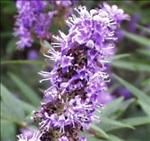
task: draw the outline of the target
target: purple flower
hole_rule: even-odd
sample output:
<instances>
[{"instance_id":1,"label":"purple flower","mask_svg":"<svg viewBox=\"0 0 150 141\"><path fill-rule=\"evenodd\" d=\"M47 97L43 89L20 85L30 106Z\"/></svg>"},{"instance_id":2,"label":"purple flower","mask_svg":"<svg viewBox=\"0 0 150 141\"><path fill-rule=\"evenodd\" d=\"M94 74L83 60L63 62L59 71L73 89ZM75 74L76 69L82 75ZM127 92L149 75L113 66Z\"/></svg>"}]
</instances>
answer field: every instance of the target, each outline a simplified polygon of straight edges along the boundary
<instances>
[{"instance_id":1,"label":"purple flower","mask_svg":"<svg viewBox=\"0 0 150 141\"><path fill-rule=\"evenodd\" d=\"M33 50L30 50L27 55L27 59L30 60L36 60L38 57L37 51Z\"/></svg>"},{"instance_id":2,"label":"purple flower","mask_svg":"<svg viewBox=\"0 0 150 141\"><path fill-rule=\"evenodd\" d=\"M48 2L46 1L41 0L35 1L31 1L17 0L16 5L18 13L18 14L16 17L16 21L14 31L15 29L15 31L14 35L19 38L19 41L17 42L17 46L21 48L28 47L30 47L32 44L34 40L34 37L36 37L39 39L48 39L50 35L49 30L48 32L51 22L51 20L55 12L47 12L46 9L48 6Z\"/></svg>"},{"instance_id":3,"label":"purple flower","mask_svg":"<svg viewBox=\"0 0 150 141\"><path fill-rule=\"evenodd\" d=\"M123 96L125 98L123 99L127 99L131 98L132 95L130 91L129 92L126 88L120 87L116 89L113 93L114 96Z\"/></svg>"},{"instance_id":4,"label":"purple flower","mask_svg":"<svg viewBox=\"0 0 150 141\"><path fill-rule=\"evenodd\" d=\"M104 96L107 92L107 85L106 83L110 81L106 65L110 62L111 58L114 54L114 50L116 39L117 41L116 33L120 24L122 20L126 19L127 17L121 9L117 9L115 5L111 7L104 3L104 7L100 9L93 9L88 12L85 6L81 6L77 9L75 9L78 15L79 16L73 15L69 18L67 22L69 27L69 31L67 35L61 32L60 31L60 36L53 37L59 42L52 44L53 48L48 52L50 56L44 55L51 59L55 61L54 68L49 72L43 71L39 73L45 78L41 81L47 80L52 84L44 93L44 97L39 110L35 114L34 119L39 122L39 127L41 132L40 137L41 141L51 140L66 141L74 140L79 141L86 141L85 138L80 136L80 131L83 131L89 128L92 122L99 121L99 118L95 116L96 109L101 107L104 102L103 100ZM54 48L60 46L61 50L59 54Z\"/></svg>"},{"instance_id":5,"label":"purple flower","mask_svg":"<svg viewBox=\"0 0 150 141\"><path fill-rule=\"evenodd\" d=\"M118 28L118 25L126 16L123 15L122 11L117 12L117 10L110 14L107 7L106 11L106 4L104 9L92 9L89 13L85 7L80 7L76 10L79 15L78 17L74 16L69 18L68 22L67 22L70 28L67 36L60 31L60 37L56 36L55 38L60 42L61 51L59 55L55 57L52 52L53 57L49 57L56 61L54 68L50 73L40 73L44 76L44 80L50 80L52 85L45 93L45 97L40 110L35 114L35 117L40 119L40 127L47 132L58 132L63 136L59 139L64 138L80 140L79 131L89 128L90 125L95 119L94 113L99 106L104 102L102 99L106 93L107 87L105 83L109 81L109 77L106 71L105 65L109 60L114 53L114 49L115 45L114 42L118 39L115 35ZM122 13L117 17L116 13ZM76 135L72 135L75 131ZM58 43L53 46L58 46Z\"/></svg>"},{"instance_id":6,"label":"purple flower","mask_svg":"<svg viewBox=\"0 0 150 141\"><path fill-rule=\"evenodd\" d=\"M137 14L135 14L132 16L128 26L130 27L128 27L130 32L135 32L136 30L137 25L140 20L140 18L141 18L139 14L135 13Z\"/></svg>"}]
</instances>

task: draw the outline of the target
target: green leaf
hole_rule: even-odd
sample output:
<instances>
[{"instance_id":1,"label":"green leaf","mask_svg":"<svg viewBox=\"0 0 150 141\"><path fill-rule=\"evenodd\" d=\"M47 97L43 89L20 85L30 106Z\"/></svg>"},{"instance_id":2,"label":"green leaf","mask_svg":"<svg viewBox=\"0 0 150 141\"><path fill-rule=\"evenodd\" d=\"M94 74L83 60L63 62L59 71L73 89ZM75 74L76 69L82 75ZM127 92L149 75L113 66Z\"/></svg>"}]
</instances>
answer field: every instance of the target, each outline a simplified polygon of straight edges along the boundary
<instances>
[{"instance_id":1,"label":"green leaf","mask_svg":"<svg viewBox=\"0 0 150 141\"><path fill-rule=\"evenodd\" d=\"M145 49L141 49L136 51L144 55L149 57L150 55L150 51Z\"/></svg>"},{"instance_id":2,"label":"green leaf","mask_svg":"<svg viewBox=\"0 0 150 141\"><path fill-rule=\"evenodd\" d=\"M116 136L112 135L109 134L109 138L108 141L124 141L124 140Z\"/></svg>"},{"instance_id":3,"label":"green leaf","mask_svg":"<svg viewBox=\"0 0 150 141\"><path fill-rule=\"evenodd\" d=\"M28 64L35 65L33 64L42 65L46 63L43 61L38 61L24 60L2 60L1 63L1 65L14 64Z\"/></svg>"},{"instance_id":4,"label":"green leaf","mask_svg":"<svg viewBox=\"0 0 150 141\"><path fill-rule=\"evenodd\" d=\"M124 31L124 35L128 38L138 43L147 47L150 47L150 40L144 37L136 35L132 33L126 32L128 31Z\"/></svg>"},{"instance_id":5,"label":"green leaf","mask_svg":"<svg viewBox=\"0 0 150 141\"><path fill-rule=\"evenodd\" d=\"M9 121L20 125L20 123L21 125L23 120L20 120L20 117L19 120L16 114L16 112L15 114L13 109L9 109L11 108L3 102L0 103L1 105L1 119L4 119Z\"/></svg>"},{"instance_id":6,"label":"green leaf","mask_svg":"<svg viewBox=\"0 0 150 141\"><path fill-rule=\"evenodd\" d=\"M150 102L150 97L145 94L146 93L142 93L144 92L135 87L131 84L124 80L118 76L114 74L113 75L115 79L116 79L123 85L136 97L141 101L148 104L149 106Z\"/></svg>"},{"instance_id":7,"label":"green leaf","mask_svg":"<svg viewBox=\"0 0 150 141\"><path fill-rule=\"evenodd\" d=\"M109 137L107 133L97 126L93 124L92 124L90 129L94 131L94 135L98 137L103 139L107 139Z\"/></svg>"},{"instance_id":8,"label":"green leaf","mask_svg":"<svg viewBox=\"0 0 150 141\"><path fill-rule=\"evenodd\" d=\"M113 59L113 60L117 60L131 56L132 55L127 53L125 54L119 54L114 56Z\"/></svg>"},{"instance_id":9,"label":"green leaf","mask_svg":"<svg viewBox=\"0 0 150 141\"><path fill-rule=\"evenodd\" d=\"M150 78L146 79L144 79L141 85L146 87L149 86L150 86Z\"/></svg>"},{"instance_id":10,"label":"green leaf","mask_svg":"<svg viewBox=\"0 0 150 141\"><path fill-rule=\"evenodd\" d=\"M9 121L1 119L1 125L0 123L1 128L0 129L1 133L0 131L1 135L1 140L4 141L16 141L16 128L14 124Z\"/></svg>"},{"instance_id":11,"label":"green leaf","mask_svg":"<svg viewBox=\"0 0 150 141\"><path fill-rule=\"evenodd\" d=\"M99 139L94 136L86 136L87 140L90 141L107 141L105 140Z\"/></svg>"},{"instance_id":12,"label":"green leaf","mask_svg":"<svg viewBox=\"0 0 150 141\"><path fill-rule=\"evenodd\" d=\"M111 119L109 119L105 117L103 119L102 117L101 124L102 125L100 125L103 130L106 131L110 131L122 128L127 128L134 129L134 127L128 124L124 124L123 122Z\"/></svg>"},{"instance_id":13,"label":"green leaf","mask_svg":"<svg viewBox=\"0 0 150 141\"><path fill-rule=\"evenodd\" d=\"M112 64L113 66L118 68L134 71L141 71L150 72L150 65L145 63L145 65L142 61L141 63L139 62L134 62L136 61L132 62L128 60L128 61L123 60L125 61L119 60L116 61L113 61Z\"/></svg>"},{"instance_id":14,"label":"green leaf","mask_svg":"<svg viewBox=\"0 0 150 141\"><path fill-rule=\"evenodd\" d=\"M20 124L21 124L24 119L25 115L23 110L20 104L15 96L10 93L6 87L1 84L1 96L3 105L2 106L2 114L1 116L7 115L7 119L8 118L15 121Z\"/></svg>"},{"instance_id":15,"label":"green leaf","mask_svg":"<svg viewBox=\"0 0 150 141\"><path fill-rule=\"evenodd\" d=\"M119 106L117 111L114 113L113 118L114 119L116 119L122 115L127 109L135 100L133 97L132 99L130 99L123 101L121 105Z\"/></svg>"},{"instance_id":16,"label":"green leaf","mask_svg":"<svg viewBox=\"0 0 150 141\"><path fill-rule=\"evenodd\" d=\"M120 121L126 124L128 124L132 126L136 126L145 125L149 125L150 123L150 117L132 117L134 118L130 118L122 120Z\"/></svg>"},{"instance_id":17,"label":"green leaf","mask_svg":"<svg viewBox=\"0 0 150 141\"><path fill-rule=\"evenodd\" d=\"M28 115L29 114L37 109L37 108L32 105L30 105L30 104L23 101L20 101L20 105L21 103L23 110L24 108L25 113L26 111Z\"/></svg>"},{"instance_id":18,"label":"green leaf","mask_svg":"<svg viewBox=\"0 0 150 141\"><path fill-rule=\"evenodd\" d=\"M9 75L16 85L20 90L22 93L22 95L23 93L26 99L27 99L32 103L37 106L38 105L40 104L40 99L37 94L37 93L34 92L33 89L32 89L19 78L15 75L14 74L10 74L9 72Z\"/></svg>"},{"instance_id":19,"label":"green leaf","mask_svg":"<svg viewBox=\"0 0 150 141\"><path fill-rule=\"evenodd\" d=\"M139 25L137 25L138 28L142 30L142 31L147 33L150 34L150 29L146 27Z\"/></svg>"},{"instance_id":20,"label":"green leaf","mask_svg":"<svg viewBox=\"0 0 150 141\"><path fill-rule=\"evenodd\" d=\"M138 100L139 105L140 105L146 114L150 117L150 105L140 100Z\"/></svg>"},{"instance_id":21,"label":"green leaf","mask_svg":"<svg viewBox=\"0 0 150 141\"><path fill-rule=\"evenodd\" d=\"M121 111L125 111L130 105L131 104L136 100L133 98L132 98L124 101L123 102L121 106L120 104L119 110Z\"/></svg>"}]
</instances>

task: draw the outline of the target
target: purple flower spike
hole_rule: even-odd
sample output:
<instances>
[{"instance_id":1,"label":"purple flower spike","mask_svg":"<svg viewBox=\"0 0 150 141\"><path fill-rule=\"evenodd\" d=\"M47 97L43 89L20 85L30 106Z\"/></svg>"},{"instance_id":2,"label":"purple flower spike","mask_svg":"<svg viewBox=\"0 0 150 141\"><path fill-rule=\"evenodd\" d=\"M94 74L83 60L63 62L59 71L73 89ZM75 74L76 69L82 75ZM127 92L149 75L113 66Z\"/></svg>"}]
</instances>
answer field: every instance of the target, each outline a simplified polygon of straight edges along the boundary
<instances>
[{"instance_id":1,"label":"purple flower spike","mask_svg":"<svg viewBox=\"0 0 150 141\"><path fill-rule=\"evenodd\" d=\"M35 50L31 50L28 52L27 59L32 60L36 60L38 57L37 51Z\"/></svg>"},{"instance_id":2,"label":"purple flower spike","mask_svg":"<svg viewBox=\"0 0 150 141\"><path fill-rule=\"evenodd\" d=\"M19 41L17 42L17 46L20 48L30 47L32 45L34 38L34 36L38 38L39 39L48 39L50 35L49 30L48 32L51 22L51 20L55 12L46 12L46 9L48 5L48 2L43 0L33 1L17 0L16 5L18 13L18 14L16 17L16 21L14 31L15 29L15 31L14 35L19 38Z\"/></svg>"},{"instance_id":3,"label":"purple flower spike","mask_svg":"<svg viewBox=\"0 0 150 141\"><path fill-rule=\"evenodd\" d=\"M44 93L44 98L41 104L40 108L35 114L34 119L39 122L39 127L41 132L40 137L40 141L86 141L85 138L80 136L80 132L89 129L92 123L100 120L95 114L98 108L101 108L103 101L104 96L107 92L107 85L106 83L110 81L106 65L110 62L112 57L114 54L115 43L117 40L116 33L120 25L121 21L127 18L123 11L115 6L110 7L109 5L104 4L104 7L100 9L93 9L88 11L85 6L80 6L74 10L78 13L76 15L72 15L68 20L67 23L69 27L69 31L67 35L61 32L60 31L60 36L53 36L58 42L52 44L53 47L49 51L50 56L46 55L49 58L55 62L54 67L50 72L43 71L39 73L44 77L42 81L47 80L52 84ZM53 49L60 46L60 53L59 53Z\"/></svg>"},{"instance_id":4,"label":"purple flower spike","mask_svg":"<svg viewBox=\"0 0 150 141\"><path fill-rule=\"evenodd\" d=\"M73 140L82 141L86 139L79 136L79 132L89 128L91 123L97 119L94 114L98 107L101 107L101 105L111 101L111 97L106 93L107 89L106 82L110 81L107 72L107 67L104 66L111 60L111 56L113 56L114 52L115 43L117 39L116 35L119 25L121 21L127 18L123 11L114 6L111 7L105 4L102 9L93 9L88 12L85 6L81 7L76 10L79 16L74 15L68 19L67 23L70 28L68 34L66 35L60 31L60 37L58 36L54 37L58 40L58 43L53 43L54 48L59 45L61 47L61 51L57 59L53 59L55 55L53 55L54 50L52 48L49 52L52 56L48 57L55 61L54 69L50 72L41 72L42 76L44 76L44 80L50 80L52 85L45 93L45 97L40 110L35 114L35 118L40 120L40 128L50 134L52 136L49 138L54 138L61 141ZM54 132L58 132L59 136L53 136ZM113 12L109 13L112 8ZM51 90L55 90L54 94ZM45 134L42 135L44 139ZM105 100L104 97L108 97Z\"/></svg>"}]
</instances>

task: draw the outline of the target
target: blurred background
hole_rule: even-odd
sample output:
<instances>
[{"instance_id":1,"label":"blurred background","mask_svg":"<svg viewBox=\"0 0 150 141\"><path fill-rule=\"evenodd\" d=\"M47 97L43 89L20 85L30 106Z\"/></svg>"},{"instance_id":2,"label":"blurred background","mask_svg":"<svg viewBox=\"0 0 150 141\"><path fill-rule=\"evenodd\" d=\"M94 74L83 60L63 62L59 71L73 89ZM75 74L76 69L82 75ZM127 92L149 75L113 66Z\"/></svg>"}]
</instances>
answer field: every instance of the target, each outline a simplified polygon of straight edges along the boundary
<instances>
[{"instance_id":1,"label":"blurred background","mask_svg":"<svg viewBox=\"0 0 150 141\"><path fill-rule=\"evenodd\" d=\"M102 113L101 123L98 125L93 125L91 132L87 134L89 141L150 141L150 0L113 0L111 1L106 1L110 4L116 4L120 8L124 9L124 11L130 15L130 21L123 23L120 31L118 31L119 42L117 44L117 52L114 58L110 69L112 82L109 85L110 94L102 97L105 107ZM38 83L41 78L38 74L39 71L52 66L52 64L48 64L46 59L42 54L45 49L37 42L30 47L23 50L17 49L16 44L17 39L13 36L13 32L15 20L15 16L17 13L15 4L15 0L0 0L0 6L1 18L0 23L1 30L0 34L1 44L0 50L1 54L1 133L1 141L16 141L16 135L20 133L22 129L35 126L31 119L32 111L38 109L42 95L43 90L46 88L47 83ZM85 5L89 8L94 8L105 1L97 0L79 0L78 4ZM58 29L65 31L66 29L54 24L51 33L57 33ZM53 22L57 24L57 21Z\"/></svg>"}]
</instances>

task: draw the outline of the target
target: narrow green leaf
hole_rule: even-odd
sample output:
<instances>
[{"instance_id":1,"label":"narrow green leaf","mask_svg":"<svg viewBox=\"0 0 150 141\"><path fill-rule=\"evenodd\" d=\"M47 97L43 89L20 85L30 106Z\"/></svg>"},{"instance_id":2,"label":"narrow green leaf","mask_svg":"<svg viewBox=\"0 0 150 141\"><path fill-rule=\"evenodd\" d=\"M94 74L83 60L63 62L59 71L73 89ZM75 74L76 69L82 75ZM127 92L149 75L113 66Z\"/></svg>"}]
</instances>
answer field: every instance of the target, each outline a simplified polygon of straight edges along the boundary
<instances>
[{"instance_id":1,"label":"narrow green leaf","mask_svg":"<svg viewBox=\"0 0 150 141\"><path fill-rule=\"evenodd\" d=\"M124 35L128 38L138 43L147 47L150 47L150 40L144 37L136 35L132 33L126 32L128 31L124 31Z\"/></svg>"},{"instance_id":2,"label":"narrow green leaf","mask_svg":"<svg viewBox=\"0 0 150 141\"><path fill-rule=\"evenodd\" d=\"M108 141L124 141L124 140L116 136L112 135L109 134L109 138Z\"/></svg>"},{"instance_id":3,"label":"narrow green leaf","mask_svg":"<svg viewBox=\"0 0 150 141\"><path fill-rule=\"evenodd\" d=\"M1 128L0 129L1 133L0 131L1 135L1 140L4 141L16 141L16 128L14 124L6 120L1 119L1 125L0 123Z\"/></svg>"},{"instance_id":4,"label":"narrow green leaf","mask_svg":"<svg viewBox=\"0 0 150 141\"><path fill-rule=\"evenodd\" d=\"M34 111L36 110L36 106L35 108L34 106L27 103L23 101L20 101L21 104L25 112L27 112L29 114Z\"/></svg>"},{"instance_id":5,"label":"narrow green leaf","mask_svg":"<svg viewBox=\"0 0 150 141\"><path fill-rule=\"evenodd\" d=\"M38 64L36 65L40 64L38 65L43 65L46 63L43 61L38 61L24 60L2 60L1 63L1 65L14 64L33 64L31 65Z\"/></svg>"},{"instance_id":6,"label":"narrow green leaf","mask_svg":"<svg viewBox=\"0 0 150 141\"><path fill-rule=\"evenodd\" d=\"M116 111L112 117L114 119L116 119L124 113L127 109L135 100L136 99L131 98L133 99L129 99L122 102L122 105L120 105L118 111L117 109L117 113Z\"/></svg>"},{"instance_id":7,"label":"narrow green leaf","mask_svg":"<svg viewBox=\"0 0 150 141\"><path fill-rule=\"evenodd\" d=\"M125 54L119 54L114 56L113 59L113 60L117 60L131 56L132 55L127 53Z\"/></svg>"},{"instance_id":8,"label":"narrow green leaf","mask_svg":"<svg viewBox=\"0 0 150 141\"><path fill-rule=\"evenodd\" d=\"M150 55L150 50L142 49L136 51L144 55L149 57Z\"/></svg>"},{"instance_id":9,"label":"narrow green leaf","mask_svg":"<svg viewBox=\"0 0 150 141\"><path fill-rule=\"evenodd\" d=\"M133 98L129 99L124 101L123 102L119 109L121 111L125 111L130 105L131 104L136 100Z\"/></svg>"},{"instance_id":10,"label":"narrow green leaf","mask_svg":"<svg viewBox=\"0 0 150 141\"><path fill-rule=\"evenodd\" d=\"M150 117L150 105L140 100L138 100L138 102L146 114Z\"/></svg>"},{"instance_id":11,"label":"narrow green leaf","mask_svg":"<svg viewBox=\"0 0 150 141\"><path fill-rule=\"evenodd\" d=\"M2 107L4 111L3 112L7 113L5 114L11 113L10 119L11 117L11 116L15 119L13 120L17 120L16 121L21 123L24 119L25 115L23 110L21 106L18 104L20 104L15 96L11 94L7 88L1 84L1 94L2 102L3 102L5 107Z\"/></svg>"},{"instance_id":12,"label":"narrow green leaf","mask_svg":"<svg viewBox=\"0 0 150 141\"><path fill-rule=\"evenodd\" d=\"M141 71L150 72L150 65L146 64L142 63L144 62L139 63L141 62L134 62L136 61L132 62L131 61L127 61L123 60L125 61L119 60L115 60L117 61L113 61L112 64L113 66L118 68L134 71Z\"/></svg>"},{"instance_id":13,"label":"narrow green leaf","mask_svg":"<svg viewBox=\"0 0 150 141\"><path fill-rule=\"evenodd\" d=\"M108 134L100 128L97 126L93 124L91 126L91 130L93 130L96 136L101 137L99 138L105 139L109 138Z\"/></svg>"},{"instance_id":14,"label":"narrow green leaf","mask_svg":"<svg viewBox=\"0 0 150 141\"><path fill-rule=\"evenodd\" d=\"M150 124L150 117L132 117L134 118L130 118L122 120L120 121L126 124L128 124L132 126L137 126Z\"/></svg>"},{"instance_id":15,"label":"narrow green leaf","mask_svg":"<svg viewBox=\"0 0 150 141\"><path fill-rule=\"evenodd\" d=\"M1 119L4 119L9 121L13 123L15 123L21 125L23 120L20 120L20 117L19 120L16 114L16 111L15 113L13 109L11 109L12 107L11 108L3 102L0 103L1 105Z\"/></svg>"},{"instance_id":16,"label":"narrow green leaf","mask_svg":"<svg viewBox=\"0 0 150 141\"><path fill-rule=\"evenodd\" d=\"M105 140L104 140L97 138L94 136L88 136L86 137L88 141L107 141Z\"/></svg>"},{"instance_id":17,"label":"narrow green leaf","mask_svg":"<svg viewBox=\"0 0 150 141\"><path fill-rule=\"evenodd\" d=\"M110 131L122 128L127 128L134 129L134 127L128 124L124 124L123 122L114 120L113 119L109 119L105 117L103 119L102 117L101 124L101 128L105 131Z\"/></svg>"},{"instance_id":18,"label":"narrow green leaf","mask_svg":"<svg viewBox=\"0 0 150 141\"><path fill-rule=\"evenodd\" d=\"M13 110L9 107L7 106L9 105L7 105L3 102L0 103L1 105L1 118L7 120L11 122L13 122L20 125L24 125L24 122L25 116L23 120L18 120L18 116L17 118L16 115ZM19 106L22 108L22 112L23 111L27 114L31 116L31 113L36 110L36 108L29 104L22 101L17 101L19 102Z\"/></svg>"},{"instance_id":19,"label":"narrow green leaf","mask_svg":"<svg viewBox=\"0 0 150 141\"><path fill-rule=\"evenodd\" d=\"M150 78L146 79L143 80L141 85L146 87L149 86L150 86Z\"/></svg>"},{"instance_id":20,"label":"narrow green leaf","mask_svg":"<svg viewBox=\"0 0 150 141\"><path fill-rule=\"evenodd\" d=\"M144 93L142 93L144 92L135 87L131 84L124 80L118 76L114 74L115 75L113 75L115 79L116 79L123 85L131 92L132 92L133 95L143 102L149 104L150 103L150 99L149 96L148 96Z\"/></svg>"},{"instance_id":21,"label":"narrow green leaf","mask_svg":"<svg viewBox=\"0 0 150 141\"><path fill-rule=\"evenodd\" d=\"M138 28L142 30L142 31L147 33L150 34L150 29L146 27L139 25L137 25Z\"/></svg>"},{"instance_id":22,"label":"narrow green leaf","mask_svg":"<svg viewBox=\"0 0 150 141\"><path fill-rule=\"evenodd\" d=\"M15 75L13 74L9 74L9 75L13 81L14 81L16 85L20 90L22 93L23 95L24 93L25 98L26 98L32 103L37 106L38 104L39 106L40 100L40 99L36 93L35 93L33 89L32 89L19 78Z\"/></svg>"}]
</instances>

